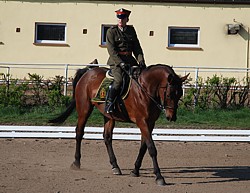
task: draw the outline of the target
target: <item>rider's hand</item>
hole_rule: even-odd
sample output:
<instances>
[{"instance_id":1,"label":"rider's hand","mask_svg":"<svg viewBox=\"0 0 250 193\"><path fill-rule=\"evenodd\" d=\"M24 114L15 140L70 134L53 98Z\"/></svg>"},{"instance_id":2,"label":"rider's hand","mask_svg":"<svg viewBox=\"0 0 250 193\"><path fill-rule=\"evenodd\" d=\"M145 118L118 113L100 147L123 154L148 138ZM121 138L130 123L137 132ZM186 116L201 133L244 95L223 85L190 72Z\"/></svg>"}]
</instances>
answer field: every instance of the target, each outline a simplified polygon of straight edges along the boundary
<instances>
[{"instance_id":1,"label":"rider's hand","mask_svg":"<svg viewBox=\"0 0 250 193\"><path fill-rule=\"evenodd\" d=\"M128 69L128 65L126 63L122 62L118 65L124 70L127 71Z\"/></svg>"},{"instance_id":2,"label":"rider's hand","mask_svg":"<svg viewBox=\"0 0 250 193\"><path fill-rule=\"evenodd\" d=\"M145 69L146 67L145 61L143 60L142 59L139 63L139 66L141 69Z\"/></svg>"}]
</instances>

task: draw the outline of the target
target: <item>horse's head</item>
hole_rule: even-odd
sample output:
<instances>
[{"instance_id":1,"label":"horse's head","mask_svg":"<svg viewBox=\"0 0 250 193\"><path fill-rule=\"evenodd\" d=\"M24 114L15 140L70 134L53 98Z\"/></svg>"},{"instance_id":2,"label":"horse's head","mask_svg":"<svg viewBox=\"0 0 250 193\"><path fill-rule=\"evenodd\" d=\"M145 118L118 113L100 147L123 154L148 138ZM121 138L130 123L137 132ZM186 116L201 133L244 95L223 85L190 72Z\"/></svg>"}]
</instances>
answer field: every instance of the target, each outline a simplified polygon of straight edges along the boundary
<instances>
[{"instance_id":1,"label":"horse's head","mask_svg":"<svg viewBox=\"0 0 250 193\"><path fill-rule=\"evenodd\" d=\"M169 74L167 80L166 86L162 87L161 88L160 96L161 100L161 104L164 109L167 120L172 121L176 121L177 119L176 113L177 114L178 103L183 94L182 85L183 83L187 78L189 74L181 78L174 74Z\"/></svg>"}]
</instances>

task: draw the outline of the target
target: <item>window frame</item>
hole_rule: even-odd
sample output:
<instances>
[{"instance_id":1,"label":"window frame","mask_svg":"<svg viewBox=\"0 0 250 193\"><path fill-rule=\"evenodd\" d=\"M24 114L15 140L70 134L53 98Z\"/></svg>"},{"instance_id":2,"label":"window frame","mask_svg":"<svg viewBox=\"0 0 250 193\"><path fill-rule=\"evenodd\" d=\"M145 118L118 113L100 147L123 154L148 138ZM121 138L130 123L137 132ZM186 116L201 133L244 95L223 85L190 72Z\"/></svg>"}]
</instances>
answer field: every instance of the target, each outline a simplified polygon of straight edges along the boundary
<instances>
[{"instance_id":1,"label":"window frame","mask_svg":"<svg viewBox=\"0 0 250 193\"><path fill-rule=\"evenodd\" d=\"M168 29L168 48L179 48L194 49L198 49L196 48L200 49L200 27L181 27L173 26L169 26ZM170 37L171 39L171 30L174 29L182 29L184 30L189 29L193 29L197 30L197 44L171 44L170 41L171 43Z\"/></svg>"},{"instance_id":2,"label":"window frame","mask_svg":"<svg viewBox=\"0 0 250 193\"><path fill-rule=\"evenodd\" d=\"M35 35L34 44L38 44L51 45L49 44L54 45L68 45L66 44L67 36L67 24L65 23L58 23L42 22L36 22L35 25ZM42 26L40 25L46 25L63 26L64 28L64 40L39 40L37 39L38 33L38 26Z\"/></svg>"}]
</instances>

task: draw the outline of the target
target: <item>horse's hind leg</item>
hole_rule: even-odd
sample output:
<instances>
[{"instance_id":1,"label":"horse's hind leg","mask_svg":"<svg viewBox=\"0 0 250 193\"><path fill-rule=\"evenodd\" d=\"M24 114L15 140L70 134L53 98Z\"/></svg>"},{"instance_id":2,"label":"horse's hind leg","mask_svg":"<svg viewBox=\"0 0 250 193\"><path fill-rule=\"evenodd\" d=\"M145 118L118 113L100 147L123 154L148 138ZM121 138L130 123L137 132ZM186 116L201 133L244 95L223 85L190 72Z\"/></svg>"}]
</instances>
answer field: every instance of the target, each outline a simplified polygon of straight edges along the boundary
<instances>
[{"instance_id":1,"label":"horse's hind leg","mask_svg":"<svg viewBox=\"0 0 250 193\"><path fill-rule=\"evenodd\" d=\"M114 152L112 145L112 139L113 131L115 123L116 122L112 119L109 119L105 117L104 118L104 122L105 120L104 127L104 132L103 134L104 140L107 150L112 168L113 174L117 175L121 175L122 174L120 169L117 163L117 160L115 155Z\"/></svg>"},{"instance_id":2,"label":"horse's hind leg","mask_svg":"<svg viewBox=\"0 0 250 193\"><path fill-rule=\"evenodd\" d=\"M140 175L139 172L140 168L142 164L142 161L147 150L147 146L144 139L142 137L141 141L141 145L138 156L137 157L136 161L134 165L135 165L135 169L134 167L133 171L131 171L131 176L136 177L138 177Z\"/></svg>"},{"instance_id":3,"label":"horse's hind leg","mask_svg":"<svg viewBox=\"0 0 250 193\"><path fill-rule=\"evenodd\" d=\"M74 169L79 169L81 164L80 165L81 153L81 144L83 137L84 133L84 129L87 121L90 115L93 110L93 106L89 103L90 104L81 105L81 107L78 111L78 121L76 129L76 144L75 157L75 161L72 163L71 168Z\"/></svg>"}]
</instances>

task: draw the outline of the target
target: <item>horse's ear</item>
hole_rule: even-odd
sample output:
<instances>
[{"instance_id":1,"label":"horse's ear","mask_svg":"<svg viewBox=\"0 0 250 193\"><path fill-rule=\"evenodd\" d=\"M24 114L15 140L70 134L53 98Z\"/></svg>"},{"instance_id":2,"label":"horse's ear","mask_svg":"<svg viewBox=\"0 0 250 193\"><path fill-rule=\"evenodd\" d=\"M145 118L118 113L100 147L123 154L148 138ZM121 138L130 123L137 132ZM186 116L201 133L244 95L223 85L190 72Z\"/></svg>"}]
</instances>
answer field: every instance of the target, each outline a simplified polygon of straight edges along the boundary
<instances>
[{"instance_id":1,"label":"horse's ear","mask_svg":"<svg viewBox=\"0 0 250 193\"><path fill-rule=\"evenodd\" d=\"M189 72L186 76L182 77L181 78L182 83L183 82L187 79L190 74Z\"/></svg>"},{"instance_id":2,"label":"horse's ear","mask_svg":"<svg viewBox=\"0 0 250 193\"><path fill-rule=\"evenodd\" d=\"M98 64L98 60L96 59L95 59L91 62L89 63L91 64Z\"/></svg>"},{"instance_id":3,"label":"horse's ear","mask_svg":"<svg viewBox=\"0 0 250 193\"><path fill-rule=\"evenodd\" d=\"M98 64L98 60L96 59L93 60L93 61L88 64ZM90 68L100 67L95 65L96 66L92 65L90 65L89 68L92 69Z\"/></svg>"}]
</instances>

